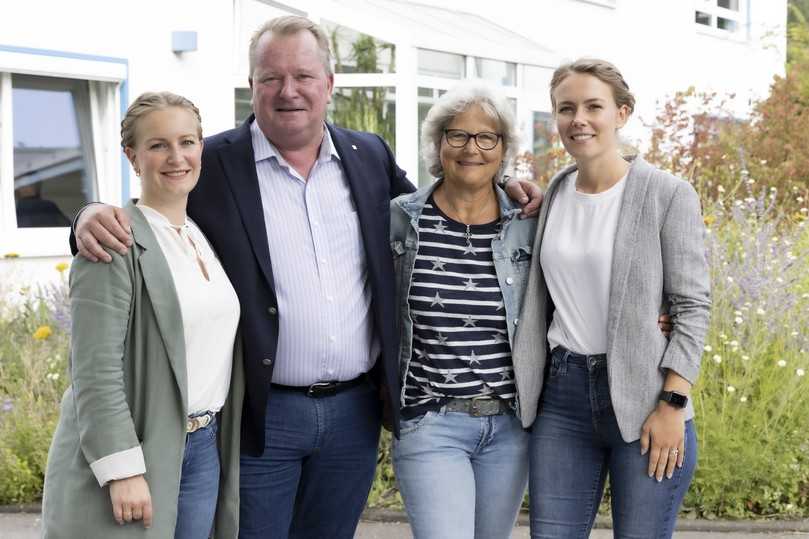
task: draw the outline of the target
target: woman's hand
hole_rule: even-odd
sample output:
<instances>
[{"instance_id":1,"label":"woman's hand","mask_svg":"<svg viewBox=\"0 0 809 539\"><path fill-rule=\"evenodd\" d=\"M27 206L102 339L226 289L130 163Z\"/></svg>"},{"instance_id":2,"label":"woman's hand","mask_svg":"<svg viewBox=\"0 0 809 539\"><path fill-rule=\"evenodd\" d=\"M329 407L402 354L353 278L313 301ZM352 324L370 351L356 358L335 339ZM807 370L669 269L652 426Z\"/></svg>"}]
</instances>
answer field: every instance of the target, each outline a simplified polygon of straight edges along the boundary
<instances>
[{"instance_id":1,"label":"woman's hand","mask_svg":"<svg viewBox=\"0 0 809 539\"><path fill-rule=\"evenodd\" d=\"M138 475L129 478L111 481L109 485L109 489L114 518L119 525L136 520L143 520L144 529L152 526L152 503L148 485L143 475Z\"/></svg>"},{"instance_id":2,"label":"woman's hand","mask_svg":"<svg viewBox=\"0 0 809 539\"><path fill-rule=\"evenodd\" d=\"M665 402L660 402L657 407L649 416L643 425L640 439L641 455L649 453L648 477L656 476L657 481L662 481L664 475L670 479L674 473L675 465L682 468L684 457L685 411L674 407Z\"/></svg>"}]
</instances>

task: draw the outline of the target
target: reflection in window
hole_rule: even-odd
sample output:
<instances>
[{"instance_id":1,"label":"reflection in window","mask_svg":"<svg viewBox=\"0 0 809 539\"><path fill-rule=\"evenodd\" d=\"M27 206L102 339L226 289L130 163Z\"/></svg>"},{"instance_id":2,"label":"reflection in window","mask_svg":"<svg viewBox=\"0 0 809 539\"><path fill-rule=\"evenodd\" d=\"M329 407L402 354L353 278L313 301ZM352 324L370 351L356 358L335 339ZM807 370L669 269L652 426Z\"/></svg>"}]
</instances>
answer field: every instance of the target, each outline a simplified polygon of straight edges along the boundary
<instances>
[{"instance_id":1,"label":"reflection in window","mask_svg":"<svg viewBox=\"0 0 809 539\"><path fill-rule=\"evenodd\" d=\"M251 91L249 88L236 88L234 92L235 104L235 126L238 127L252 114Z\"/></svg>"},{"instance_id":2,"label":"reflection in window","mask_svg":"<svg viewBox=\"0 0 809 539\"><path fill-rule=\"evenodd\" d=\"M87 81L21 75L13 74L12 78L13 144L14 186L17 224L19 228L68 226L79 207L96 198L92 144L92 127L90 115L90 99Z\"/></svg>"},{"instance_id":3,"label":"reflection in window","mask_svg":"<svg viewBox=\"0 0 809 539\"><path fill-rule=\"evenodd\" d=\"M463 79L466 74L466 61L464 56L455 54L424 49L418 49L418 54L417 58L419 75L430 76L453 79Z\"/></svg>"},{"instance_id":4,"label":"reflection in window","mask_svg":"<svg viewBox=\"0 0 809 539\"><path fill-rule=\"evenodd\" d=\"M695 11L695 23L707 26L712 26L712 19L711 15L700 11Z\"/></svg>"},{"instance_id":5,"label":"reflection in window","mask_svg":"<svg viewBox=\"0 0 809 539\"><path fill-rule=\"evenodd\" d=\"M482 58L475 58L476 73L478 77L506 86L516 86L516 64L514 63Z\"/></svg>"},{"instance_id":6,"label":"reflection in window","mask_svg":"<svg viewBox=\"0 0 809 539\"><path fill-rule=\"evenodd\" d=\"M428 112L432 106L444 92L431 88L418 88L418 128L417 132L419 153L418 178L418 185L422 186L430 184L434 179L427 169L423 159L423 155L421 149L421 128L423 123L426 118Z\"/></svg>"},{"instance_id":7,"label":"reflection in window","mask_svg":"<svg viewBox=\"0 0 809 539\"><path fill-rule=\"evenodd\" d=\"M550 113L534 111L533 114L533 154L537 156L542 155L552 148L553 144L554 126L553 116Z\"/></svg>"},{"instance_id":8,"label":"reflection in window","mask_svg":"<svg viewBox=\"0 0 809 539\"><path fill-rule=\"evenodd\" d=\"M390 73L395 72L395 45L349 28L329 21L323 21L321 25L328 35L335 63L334 68L335 73Z\"/></svg>"},{"instance_id":9,"label":"reflection in window","mask_svg":"<svg viewBox=\"0 0 809 539\"><path fill-rule=\"evenodd\" d=\"M329 121L341 127L374 133L380 136L386 141L393 151L395 151L395 88L379 87L349 88L334 88L332 100L329 106L328 115Z\"/></svg>"},{"instance_id":10,"label":"reflection in window","mask_svg":"<svg viewBox=\"0 0 809 539\"><path fill-rule=\"evenodd\" d=\"M718 0L717 3L719 7L735 11L739 11L739 4L738 0Z\"/></svg>"}]
</instances>

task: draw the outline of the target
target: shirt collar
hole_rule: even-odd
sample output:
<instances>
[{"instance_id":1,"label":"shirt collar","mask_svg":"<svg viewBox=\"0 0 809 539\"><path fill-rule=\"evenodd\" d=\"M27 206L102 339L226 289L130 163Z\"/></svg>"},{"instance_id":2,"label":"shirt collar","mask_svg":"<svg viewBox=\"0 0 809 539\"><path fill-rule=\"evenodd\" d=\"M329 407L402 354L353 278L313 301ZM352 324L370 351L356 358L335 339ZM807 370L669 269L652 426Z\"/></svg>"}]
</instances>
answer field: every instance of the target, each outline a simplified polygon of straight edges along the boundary
<instances>
[{"instance_id":1,"label":"shirt collar","mask_svg":"<svg viewBox=\"0 0 809 539\"><path fill-rule=\"evenodd\" d=\"M258 122L254 120L250 127L254 152L255 162L257 163L264 160L274 158L283 166L289 166L279 151L264 134L258 125ZM317 162L325 162L329 160L333 157L340 161L340 157L335 147L330 132L324 122L324 135L319 149Z\"/></svg>"}]
</instances>

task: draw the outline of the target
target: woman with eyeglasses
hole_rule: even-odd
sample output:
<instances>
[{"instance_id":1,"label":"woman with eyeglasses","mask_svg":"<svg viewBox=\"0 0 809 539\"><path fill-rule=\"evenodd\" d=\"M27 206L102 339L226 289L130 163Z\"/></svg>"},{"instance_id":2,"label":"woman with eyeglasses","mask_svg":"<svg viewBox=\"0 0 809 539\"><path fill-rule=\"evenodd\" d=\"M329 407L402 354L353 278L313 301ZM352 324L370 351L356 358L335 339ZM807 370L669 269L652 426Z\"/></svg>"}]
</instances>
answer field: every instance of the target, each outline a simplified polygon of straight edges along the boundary
<instances>
[{"instance_id":1,"label":"woman with eyeglasses","mask_svg":"<svg viewBox=\"0 0 809 539\"><path fill-rule=\"evenodd\" d=\"M465 83L446 93L430 110L422 128L422 150L435 183L391 201L391 244L395 262L402 380L400 438L393 443L394 467L414 535L418 539L496 539L509 537L528 482L528 435L520 422L520 379L515 379L510 352L528 271L537 220L516 218L520 211L497 184L519 145L513 116L507 99L480 83Z\"/></svg>"}]
</instances>

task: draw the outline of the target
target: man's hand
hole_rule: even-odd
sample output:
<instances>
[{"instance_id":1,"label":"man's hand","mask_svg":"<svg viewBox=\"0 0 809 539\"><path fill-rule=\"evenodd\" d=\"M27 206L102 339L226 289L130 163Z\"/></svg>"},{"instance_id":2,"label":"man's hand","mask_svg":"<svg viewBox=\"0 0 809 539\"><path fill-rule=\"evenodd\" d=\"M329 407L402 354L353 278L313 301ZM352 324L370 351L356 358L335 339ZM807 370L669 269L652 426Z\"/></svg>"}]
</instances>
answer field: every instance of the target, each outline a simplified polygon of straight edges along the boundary
<instances>
[{"instance_id":1,"label":"man's hand","mask_svg":"<svg viewBox=\"0 0 809 539\"><path fill-rule=\"evenodd\" d=\"M110 481L109 486L109 491L112 504L114 518L119 525L136 520L143 520L143 528L150 528L152 524L153 511L149 487L143 475L139 475L125 479Z\"/></svg>"},{"instance_id":2,"label":"man's hand","mask_svg":"<svg viewBox=\"0 0 809 539\"><path fill-rule=\"evenodd\" d=\"M120 208L104 204L92 204L82 211L76 223L75 236L79 254L93 262L103 261L111 262L112 258L104 249L102 245L114 250L123 255L127 254L128 247L132 244L130 223L127 214Z\"/></svg>"},{"instance_id":3,"label":"man's hand","mask_svg":"<svg viewBox=\"0 0 809 539\"><path fill-rule=\"evenodd\" d=\"M512 178L507 181L505 188L506 192L512 200L524 206L520 215L520 218L534 217L538 214L540 206L543 200L544 196L541 190L537 184L533 182L525 180L520 180Z\"/></svg>"},{"instance_id":4,"label":"man's hand","mask_svg":"<svg viewBox=\"0 0 809 539\"><path fill-rule=\"evenodd\" d=\"M660 330L668 339L673 328L673 324L669 315L664 313L659 316L658 321L658 326Z\"/></svg>"}]
</instances>

